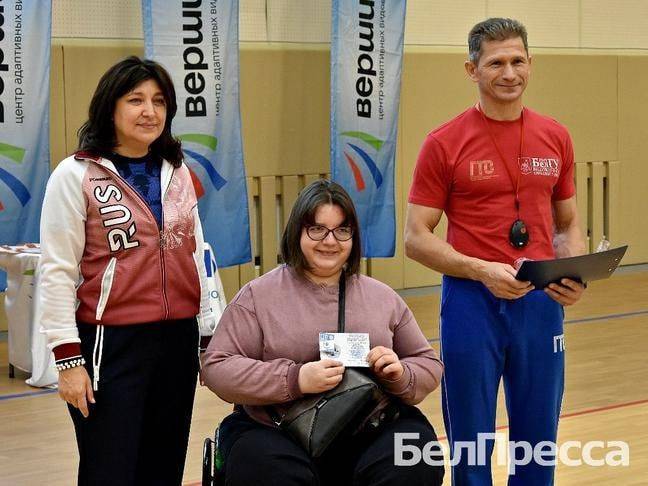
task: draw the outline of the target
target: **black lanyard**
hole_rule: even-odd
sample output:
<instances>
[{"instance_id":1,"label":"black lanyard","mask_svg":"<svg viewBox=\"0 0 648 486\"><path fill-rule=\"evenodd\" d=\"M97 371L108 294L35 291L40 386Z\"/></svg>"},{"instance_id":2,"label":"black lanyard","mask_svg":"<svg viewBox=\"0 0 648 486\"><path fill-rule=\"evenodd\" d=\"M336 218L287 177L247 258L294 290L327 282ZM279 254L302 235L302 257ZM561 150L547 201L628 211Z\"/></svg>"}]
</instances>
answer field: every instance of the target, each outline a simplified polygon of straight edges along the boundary
<instances>
[{"instance_id":1,"label":"black lanyard","mask_svg":"<svg viewBox=\"0 0 648 486\"><path fill-rule=\"evenodd\" d=\"M477 109L478 109L484 122L485 126L493 145L505 168L511 182L514 188L516 212L518 220L520 218L519 211L520 202L519 201L520 174L519 165L522 156L524 144L524 111L523 109L520 118L520 143L518 153L517 165L515 169L516 177L514 178L512 169L504 156L497 143L489 123L479 104Z\"/></svg>"}]
</instances>

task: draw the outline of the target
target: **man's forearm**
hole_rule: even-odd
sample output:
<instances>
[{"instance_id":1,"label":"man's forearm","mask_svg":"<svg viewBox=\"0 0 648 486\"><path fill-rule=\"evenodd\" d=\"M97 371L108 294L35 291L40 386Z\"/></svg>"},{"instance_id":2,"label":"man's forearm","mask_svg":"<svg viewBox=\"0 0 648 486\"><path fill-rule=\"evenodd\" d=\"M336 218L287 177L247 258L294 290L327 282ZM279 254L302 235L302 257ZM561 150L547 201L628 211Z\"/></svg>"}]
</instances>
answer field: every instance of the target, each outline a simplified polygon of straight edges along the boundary
<instances>
[{"instance_id":1,"label":"man's forearm","mask_svg":"<svg viewBox=\"0 0 648 486\"><path fill-rule=\"evenodd\" d=\"M461 278L465 278L475 280L480 280L480 275L483 268L484 261L479 259L467 256L457 251L448 243L431 232L422 232L418 234L407 232L405 236L405 250L408 257L434 270L443 274Z\"/></svg>"},{"instance_id":2,"label":"man's forearm","mask_svg":"<svg viewBox=\"0 0 648 486\"><path fill-rule=\"evenodd\" d=\"M563 258L582 255L586 253L585 244L578 224L571 224L561 231L557 231L554 235L553 244L556 258Z\"/></svg>"},{"instance_id":3,"label":"man's forearm","mask_svg":"<svg viewBox=\"0 0 648 486\"><path fill-rule=\"evenodd\" d=\"M568 199L554 202L554 220L555 226L553 242L554 251L557 258L562 258L581 255L586 253L585 245L580 226L575 196Z\"/></svg>"}]
</instances>

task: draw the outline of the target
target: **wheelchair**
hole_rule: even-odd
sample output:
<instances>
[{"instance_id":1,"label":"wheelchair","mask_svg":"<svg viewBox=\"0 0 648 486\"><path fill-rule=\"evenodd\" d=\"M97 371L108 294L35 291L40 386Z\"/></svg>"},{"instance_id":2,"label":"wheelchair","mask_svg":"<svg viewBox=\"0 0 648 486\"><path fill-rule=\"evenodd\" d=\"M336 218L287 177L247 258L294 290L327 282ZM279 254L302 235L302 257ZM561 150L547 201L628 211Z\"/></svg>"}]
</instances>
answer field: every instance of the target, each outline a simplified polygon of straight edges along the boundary
<instances>
[{"instance_id":1,"label":"wheelchair","mask_svg":"<svg viewBox=\"0 0 648 486\"><path fill-rule=\"evenodd\" d=\"M214 438L208 437L204 440L203 447L202 474L202 486L224 486L224 477L223 462L218 449L219 429L217 426L214 433Z\"/></svg>"}]
</instances>

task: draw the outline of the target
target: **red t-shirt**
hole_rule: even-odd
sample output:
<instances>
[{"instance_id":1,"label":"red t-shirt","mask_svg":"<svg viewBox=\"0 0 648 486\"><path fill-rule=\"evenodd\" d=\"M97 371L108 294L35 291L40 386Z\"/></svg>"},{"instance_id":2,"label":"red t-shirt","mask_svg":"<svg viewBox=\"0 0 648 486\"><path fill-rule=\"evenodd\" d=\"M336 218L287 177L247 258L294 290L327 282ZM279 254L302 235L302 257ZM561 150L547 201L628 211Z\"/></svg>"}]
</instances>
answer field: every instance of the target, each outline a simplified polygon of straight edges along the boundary
<instances>
[{"instance_id":1,"label":"red t-shirt","mask_svg":"<svg viewBox=\"0 0 648 486\"><path fill-rule=\"evenodd\" d=\"M524 257L536 260L554 258L552 201L569 199L576 193L573 178L574 164L572 143L566 128L554 120L524 107L524 129L523 150L519 161L521 119L510 121L486 120L503 157L507 159L511 175L515 178L519 170L520 217L526 224L530 237L528 245L520 249L514 248L509 241L510 227L517 218L515 206L515 187L487 129L481 113L473 107L433 131L426 137L419 155L409 196L410 203L441 209L446 213L448 220L447 241L460 253L486 260L512 264L517 258Z\"/></svg>"}]
</instances>

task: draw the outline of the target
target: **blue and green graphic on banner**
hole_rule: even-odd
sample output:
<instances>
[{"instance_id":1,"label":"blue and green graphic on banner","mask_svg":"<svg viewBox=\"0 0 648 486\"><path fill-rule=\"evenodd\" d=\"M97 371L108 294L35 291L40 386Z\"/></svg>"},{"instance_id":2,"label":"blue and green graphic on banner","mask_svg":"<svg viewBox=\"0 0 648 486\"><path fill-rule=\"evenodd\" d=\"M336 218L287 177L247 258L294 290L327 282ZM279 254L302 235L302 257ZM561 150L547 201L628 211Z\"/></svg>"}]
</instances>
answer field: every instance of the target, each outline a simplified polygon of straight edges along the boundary
<instances>
[{"instance_id":1,"label":"blue and green graphic on banner","mask_svg":"<svg viewBox=\"0 0 648 486\"><path fill-rule=\"evenodd\" d=\"M0 244L15 244L39 241L40 212L46 184L50 171L49 138L49 90L51 23L51 1L31 2L12 0L3 0L0 5ZM0 291L6 287L6 275L0 271Z\"/></svg>"},{"instance_id":2,"label":"blue and green graphic on banner","mask_svg":"<svg viewBox=\"0 0 648 486\"><path fill-rule=\"evenodd\" d=\"M214 249L219 268L240 264L251 260L247 189L242 147L239 94L238 0L187 1L169 0L142 0L146 56L160 63L169 71L175 86L178 105L178 111L173 123L173 132L181 140L186 163L190 170L199 201L199 208L205 239Z\"/></svg>"},{"instance_id":3,"label":"blue and green graphic on banner","mask_svg":"<svg viewBox=\"0 0 648 486\"><path fill-rule=\"evenodd\" d=\"M406 0L361 0L357 1L333 0L332 8L331 63L331 176L347 190L355 203L361 227L363 253L364 257L390 257L394 255L395 243L394 165L397 130Z\"/></svg>"}]
</instances>

